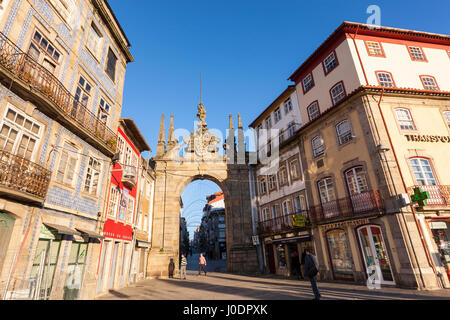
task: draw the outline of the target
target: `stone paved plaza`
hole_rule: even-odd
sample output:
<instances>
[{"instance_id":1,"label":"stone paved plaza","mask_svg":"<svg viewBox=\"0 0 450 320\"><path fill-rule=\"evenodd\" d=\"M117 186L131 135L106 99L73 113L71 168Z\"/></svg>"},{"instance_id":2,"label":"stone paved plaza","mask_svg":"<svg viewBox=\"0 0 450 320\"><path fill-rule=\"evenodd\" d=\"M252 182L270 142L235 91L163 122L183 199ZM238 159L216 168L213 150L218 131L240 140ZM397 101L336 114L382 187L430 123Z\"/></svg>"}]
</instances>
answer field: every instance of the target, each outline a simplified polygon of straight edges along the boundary
<instances>
[{"instance_id":1,"label":"stone paved plaza","mask_svg":"<svg viewBox=\"0 0 450 320\"><path fill-rule=\"evenodd\" d=\"M275 276L262 276L258 277L230 274L224 273L224 262L208 261L207 269L213 272L208 272L207 276L198 276L197 265L198 255L189 258L187 280L173 279L155 279L145 280L127 288L116 291L112 291L108 294L97 298L97 300L311 300L313 296L309 282L287 279ZM342 283L320 282L318 284L323 300L409 300L413 299L428 300L443 299L450 300L450 290L426 291L407 290L396 288L383 288L379 290L370 290L364 286Z\"/></svg>"}]
</instances>

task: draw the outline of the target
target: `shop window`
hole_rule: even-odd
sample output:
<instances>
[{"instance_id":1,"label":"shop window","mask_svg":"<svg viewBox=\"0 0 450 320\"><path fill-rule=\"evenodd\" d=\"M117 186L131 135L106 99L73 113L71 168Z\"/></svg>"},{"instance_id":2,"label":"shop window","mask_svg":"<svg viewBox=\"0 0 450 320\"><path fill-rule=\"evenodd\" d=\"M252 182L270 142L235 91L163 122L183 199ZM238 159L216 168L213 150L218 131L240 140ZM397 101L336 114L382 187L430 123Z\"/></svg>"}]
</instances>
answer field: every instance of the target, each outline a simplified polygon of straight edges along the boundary
<instances>
[{"instance_id":1,"label":"shop window","mask_svg":"<svg viewBox=\"0 0 450 320\"><path fill-rule=\"evenodd\" d=\"M88 243L72 242L70 255L66 272L66 278L65 282L63 300L78 300L82 286L85 269L88 247Z\"/></svg>"},{"instance_id":2,"label":"shop window","mask_svg":"<svg viewBox=\"0 0 450 320\"><path fill-rule=\"evenodd\" d=\"M284 245L280 244L281 245L277 245L276 249L278 264L278 268L286 268L286 254Z\"/></svg>"},{"instance_id":3,"label":"shop window","mask_svg":"<svg viewBox=\"0 0 450 320\"><path fill-rule=\"evenodd\" d=\"M439 256L443 267L446 269L450 281L450 223L449 219L436 219L429 223L433 236L434 241L436 244L439 252Z\"/></svg>"},{"instance_id":4,"label":"shop window","mask_svg":"<svg viewBox=\"0 0 450 320\"><path fill-rule=\"evenodd\" d=\"M337 125L336 128L338 139L339 144L342 145L346 143L351 141L353 138L353 136L351 128L350 123L348 120L344 120Z\"/></svg>"},{"instance_id":5,"label":"shop window","mask_svg":"<svg viewBox=\"0 0 450 320\"><path fill-rule=\"evenodd\" d=\"M332 230L327 233L327 238L329 253L333 269L335 280L353 280L353 271L352 267L353 263L351 252L346 233L342 230Z\"/></svg>"},{"instance_id":6,"label":"shop window","mask_svg":"<svg viewBox=\"0 0 450 320\"><path fill-rule=\"evenodd\" d=\"M416 130L410 111L408 109L398 108L395 111L399 125L402 131L403 130Z\"/></svg>"},{"instance_id":7,"label":"shop window","mask_svg":"<svg viewBox=\"0 0 450 320\"><path fill-rule=\"evenodd\" d=\"M8 248L13 229L15 223L15 219L6 213L0 212L0 268L1 268L4 262L6 257L6 253L8 252Z\"/></svg>"},{"instance_id":8,"label":"shop window","mask_svg":"<svg viewBox=\"0 0 450 320\"><path fill-rule=\"evenodd\" d=\"M435 177L429 160L425 158L411 158L409 161L416 181L418 185L437 185Z\"/></svg>"}]
</instances>

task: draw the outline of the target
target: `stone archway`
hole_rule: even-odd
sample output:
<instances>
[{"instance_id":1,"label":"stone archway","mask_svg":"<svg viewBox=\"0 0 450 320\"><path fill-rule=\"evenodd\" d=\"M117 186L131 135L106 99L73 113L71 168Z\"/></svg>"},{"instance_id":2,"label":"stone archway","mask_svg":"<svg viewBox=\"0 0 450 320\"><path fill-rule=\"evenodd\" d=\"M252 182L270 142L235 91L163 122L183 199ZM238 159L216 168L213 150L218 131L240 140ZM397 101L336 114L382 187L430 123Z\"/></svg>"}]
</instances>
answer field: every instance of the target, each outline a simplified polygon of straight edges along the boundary
<instances>
[{"instance_id":1,"label":"stone archway","mask_svg":"<svg viewBox=\"0 0 450 320\"><path fill-rule=\"evenodd\" d=\"M180 155L181 145L175 140L172 114L167 144L165 139L164 114L162 117L158 143L157 155L153 158L156 176L152 232L152 248L149 255L147 274L152 277L168 277L168 267L171 257L178 264L179 248L179 240L180 196L185 187L194 180L205 179L215 182L224 192L226 213L227 271L233 273L258 273L258 261L256 248L252 242L252 215L249 180L249 167L245 160L245 146L242 139L238 139L241 143L238 147L240 152L236 152L236 147L231 116L230 121L229 135L226 140L226 156L219 155L217 145L221 141L213 136L206 127L204 106L200 102L197 127L184 142L187 146L184 154ZM238 133L242 126L239 116L239 124Z\"/></svg>"}]
</instances>

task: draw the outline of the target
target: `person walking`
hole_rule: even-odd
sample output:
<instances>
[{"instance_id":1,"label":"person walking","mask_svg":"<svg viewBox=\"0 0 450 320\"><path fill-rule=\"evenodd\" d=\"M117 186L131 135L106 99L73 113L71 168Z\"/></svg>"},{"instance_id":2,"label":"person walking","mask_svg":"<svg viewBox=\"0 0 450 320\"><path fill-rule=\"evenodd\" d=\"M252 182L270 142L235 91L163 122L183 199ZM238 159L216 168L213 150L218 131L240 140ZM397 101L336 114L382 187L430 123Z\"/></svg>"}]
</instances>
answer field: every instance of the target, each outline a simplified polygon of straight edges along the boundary
<instances>
[{"instance_id":1,"label":"person walking","mask_svg":"<svg viewBox=\"0 0 450 320\"><path fill-rule=\"evenodd\" d=\"M199 264L199 271L198 275L200 275L202 270L203 271L204 271L206 277L207 272L206 269L206 260L204 256L203 257L203 253L200 253Z\"/></svg>"},{"instance_id":2,"label":"person walking","mask_svg":"<svg viewBox=\"0 0 450 320\"><path fill-rule=\"evenodd\" d=\"M168 266L169 270L168 270L169 272L169 278L173 278L175 268L175 264L174 263L173 258L170 259L169 268Z\"/></svg>"},{"instance_id":3,"label":"person walking","mask_svg":"<svg viewBox=\"0 0 450 320\"><path fill-rule=\"evenodd\" d=\"M305 251L307 250L303 250L301 257L300 268L300 279L303 280L304 280L305 273L304 268L306 255Z\"/></svg>"},{"instance_id":4,"label":"person walking","mask_svg":"<svg viewBox=\"0 0 450 320\"><path fill-rule=\"evenodd\" d=\"M182 279L186 280L186 275L187 259L184 255L183 253L181 257L180 270L180 279Z\"/></svg>"},{"instance_id":5,"label":"person walking","mask_svg":"<svg viewBox=\"0 0 450 320\"><path fill-rule=\"evenodd\" d=\"M318 265L317 258L313 255L309 249L305 249L305 261L304 272L306 277L310 280L313 292L315 297L313 300L320 300L321 296L319 290L317 286L317 282L316 277L318 273Z\"/></svg>"}]
</instances>

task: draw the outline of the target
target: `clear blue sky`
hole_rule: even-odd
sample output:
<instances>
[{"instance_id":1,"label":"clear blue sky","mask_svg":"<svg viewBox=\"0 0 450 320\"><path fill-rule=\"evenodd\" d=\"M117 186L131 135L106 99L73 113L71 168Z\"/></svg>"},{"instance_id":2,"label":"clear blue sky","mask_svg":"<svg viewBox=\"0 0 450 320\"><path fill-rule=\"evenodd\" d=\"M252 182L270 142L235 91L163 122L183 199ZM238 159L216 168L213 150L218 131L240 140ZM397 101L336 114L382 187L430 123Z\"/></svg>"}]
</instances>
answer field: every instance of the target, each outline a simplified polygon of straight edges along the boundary
<instances>
[{"instance_id":1,"label":"clear blue sky","mask_svg":"<svg viewBox=\"0 0 450 320\"><path fill-rule=\"evenodd\" d=\"M287 79L297 67L344 21L366 23L368 16L366 10L369 5L378 5L381 9L381 25L429 32L450 34L450 0L408 1L353 1L257 0L230 1L208 0L108 0L132 45L131 51L136 61L128 65L126 78L122 116L133 118L155 153L161 113L166 114L166 129L169 124L170 113L174 113L175 128L192 129L200 97L199 90L199 73L203 74L203 94L208 126L225 131L228 125L228 114L232 113L236 124L238 112L242 115L245 128L290 84ZM205 188L205 195L217 190ZM204 195L193 194L195 199Z\"/></svg>"}]
</instances>

